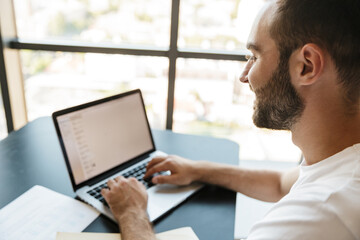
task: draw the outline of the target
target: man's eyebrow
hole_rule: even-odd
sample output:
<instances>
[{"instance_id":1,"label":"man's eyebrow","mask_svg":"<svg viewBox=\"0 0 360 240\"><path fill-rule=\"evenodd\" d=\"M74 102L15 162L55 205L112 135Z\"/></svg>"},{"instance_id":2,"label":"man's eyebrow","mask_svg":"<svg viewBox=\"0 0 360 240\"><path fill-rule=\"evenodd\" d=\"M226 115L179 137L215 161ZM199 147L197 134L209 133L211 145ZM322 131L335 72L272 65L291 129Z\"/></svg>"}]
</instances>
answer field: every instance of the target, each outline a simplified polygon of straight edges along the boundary
<instances>
[{"instance_id":1,"label":"man's eyebrow","mask_svg":"<svg viewBox=\"0 0 360 240\"><path fill-rule=\"evenodd\" d=\"M261 52L261 50L259 46L253 43L247 43L246 48L249 50L253 50L257 52Z\"/></svg>"}]
</instances>

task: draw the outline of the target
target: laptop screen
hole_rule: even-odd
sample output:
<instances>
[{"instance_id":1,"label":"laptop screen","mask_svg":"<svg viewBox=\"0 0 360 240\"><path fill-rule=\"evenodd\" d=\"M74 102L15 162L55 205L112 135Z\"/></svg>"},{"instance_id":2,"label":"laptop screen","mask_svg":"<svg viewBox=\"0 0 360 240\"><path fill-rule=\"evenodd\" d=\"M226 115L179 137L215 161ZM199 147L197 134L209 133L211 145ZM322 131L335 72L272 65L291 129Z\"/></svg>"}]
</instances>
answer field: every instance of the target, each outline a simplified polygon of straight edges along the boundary
<instances>
[{"instance_id":1,"label":"laptop screen","mask_svg":"<svg viewBox=\"0 0 360 240\"><path fill-rule=\"evenodd\" d=\"M75 184L77 185L111 169L154 149L153 143L140 91L136 90L131 94L115 98L98 103L95 102L79 106L77 110L56 116L56 120L66 154L71 170Z\"/></svg>"}]
</instances>

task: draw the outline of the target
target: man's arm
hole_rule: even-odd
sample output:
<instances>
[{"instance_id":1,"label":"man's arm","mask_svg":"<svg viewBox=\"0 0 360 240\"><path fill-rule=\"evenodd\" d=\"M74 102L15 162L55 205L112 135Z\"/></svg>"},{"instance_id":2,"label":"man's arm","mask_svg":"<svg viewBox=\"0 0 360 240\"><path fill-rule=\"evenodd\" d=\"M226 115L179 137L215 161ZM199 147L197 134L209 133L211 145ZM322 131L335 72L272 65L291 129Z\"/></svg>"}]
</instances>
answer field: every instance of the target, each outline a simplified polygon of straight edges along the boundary
<instances>
[{"instance_id":1,"label":"man's arm","mask_svg":"<svg viewBox=\"0 0 360 240\"><path fill-rule=\"evenodd\" d=\"M157 172L170 170L172 175L166 176L155 176L152 181L155 183L168 183L180 185L186 185L192 182L198 181L206 183L218 185L244 194L250 197L264 201L275 202L279 200L288 193L291 187L298 178L299 168L293 169L287 172L282 172L266 170L253 170L236 167L228 165L202 161L193 161L176 156L169 156L165 157L159 157L155 158L148 164L147 171L145 178L149 177Z\"/></svg>"},{"instance_id":2,"label":"man's arm","mask_svg":"<svg viewBox=\"0 0 360 240\"><path fill-rule=\"evenodd\" d=\"M143 212L138 211L138 212L134 211L132 212L128 211L127 213L122 216L119 220L119 227L121 231L121 235L123 240L155 240L155 236L148 218L147 214Z\"/></svg>"},{"instance_id":3,"label":"man's arm","mask_svg":"<svg viewBox=\"0 0 360 240\"><path fill-rule=\"evenodd\" d=\"M155 236L148 218L147 211L147 193L144 185L139 182L134 178L125 179L125 178L121 176L107 182L109 189L102 189L102 194L109 205L112 212L119 224L119 228L121 229L122 239L127 240L155 240Z\"/></svg>"}]
</instances>

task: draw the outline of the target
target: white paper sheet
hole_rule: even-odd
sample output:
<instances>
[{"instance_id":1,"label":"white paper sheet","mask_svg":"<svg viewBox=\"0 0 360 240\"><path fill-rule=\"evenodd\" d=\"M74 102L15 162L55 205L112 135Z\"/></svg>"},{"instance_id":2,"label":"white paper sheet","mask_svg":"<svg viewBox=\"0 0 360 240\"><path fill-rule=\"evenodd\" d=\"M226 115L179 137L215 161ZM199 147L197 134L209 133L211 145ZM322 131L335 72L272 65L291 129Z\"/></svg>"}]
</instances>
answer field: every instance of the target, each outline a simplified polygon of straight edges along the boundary
<instances>
[{"instance_id":1,"label":"white paper sheet","mask_svg":"<svg viewBox=\"0 0 360 240\"><path fill-rule=\"evenodd\" d=\"M34 186L12 202L0 210L0 240L56 240L56 232L80 232L88 226L99 214L95 209L79 201L41 186Z\"/></svg>"},{"instance_id":2,"label":"white paper sheet","mask_svg":"<svg viewBox=\"0 0 360 240\"><path fill-rule=\"evenodd\" d=\"M121 240L121 235L119 234L107 233L72 233L58 232L56 240L100 240L98 239L105 240ZM176 229L161 233L156 234L156 239L159 240L199 240L195 233L193 231L191 227L186 227L182 228Z\"/></svg>"}]
</instances>

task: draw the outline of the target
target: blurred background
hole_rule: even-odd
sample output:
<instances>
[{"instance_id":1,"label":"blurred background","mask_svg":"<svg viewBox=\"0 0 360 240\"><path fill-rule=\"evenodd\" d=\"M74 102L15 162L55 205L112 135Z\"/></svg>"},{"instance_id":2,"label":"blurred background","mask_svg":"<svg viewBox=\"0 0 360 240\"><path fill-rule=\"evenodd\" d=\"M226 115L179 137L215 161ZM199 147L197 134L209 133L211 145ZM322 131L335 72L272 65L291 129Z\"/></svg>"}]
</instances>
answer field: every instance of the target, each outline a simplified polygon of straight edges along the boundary
<instances>
[{"instance_id":1,"label":"blurred background","mask_svg":"<svg viewBox=\"0 0 360 240\"><path fill-rule=\"evenodd\" d=\"M262 0L91 0L1 0L8 2L13 12L13 23L12 44L5 46L8 51L17 51L22 90L16 93L23 103L17 110L24 113L23 122L31 121L42 116L49 116L57 110L137 88L142 90L151 127L157 129L171 129L175 132L204 135L226 138L237 142L240 146L240 159L253 160L286 161L300 161L300 151L292 144L290 132L258 129L252 124L252 118L254 95L247 84L241 84L238 79L245 64L246 40L257 13L264 3ZM64 45L109 47L135 50L136 54L126 53L101 53L71 50L72 51L45 50L42 46L50 43ZM8 133L4 107L1 101L0 108L0 137L4 138ZM2 30L7 17L2 14ZM5 53L5 61L8 65L12 63ZM13 80L8 77L9 86ZM141 49L149 50L141 53Z\"/></svg>"}]
</instances>

